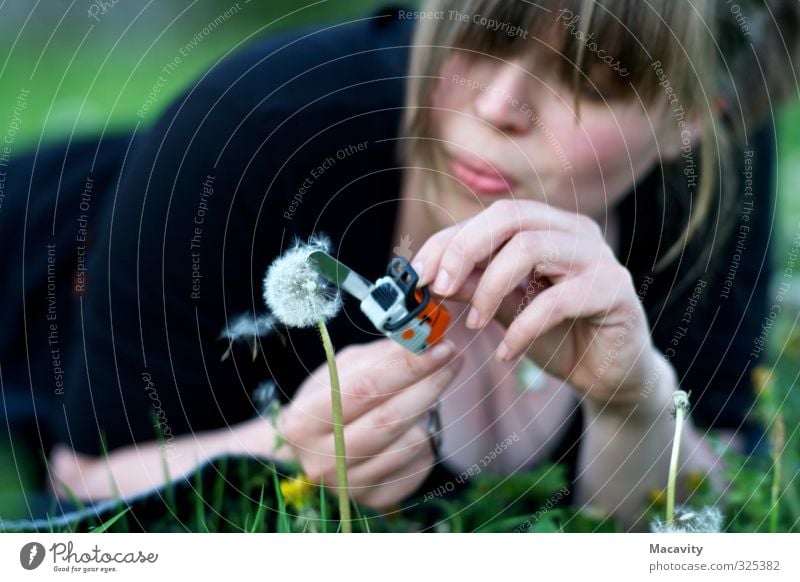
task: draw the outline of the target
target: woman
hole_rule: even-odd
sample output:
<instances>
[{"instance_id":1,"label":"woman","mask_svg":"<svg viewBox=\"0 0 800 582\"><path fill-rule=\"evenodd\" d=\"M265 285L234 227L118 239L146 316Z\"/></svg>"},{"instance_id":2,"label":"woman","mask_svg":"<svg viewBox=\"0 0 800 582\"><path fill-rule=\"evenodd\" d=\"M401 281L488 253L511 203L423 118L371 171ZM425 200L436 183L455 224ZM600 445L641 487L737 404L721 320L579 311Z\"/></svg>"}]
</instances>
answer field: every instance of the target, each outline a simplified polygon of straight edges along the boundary
<instances>
[{"instance_id":1,"label":"woman","mask_svg":"<svg viewBox=\"0 0 800 582\"><path fill-rule=\"evenodd\" d=\"M17 381L26 386L37 372L51 389L36 402L53 408L51 464L53 479L87 500L139 492L164 482L164 459L172 477L189 473L204 458L235 452L299 462L309 479L330 483L335 479L326 367L314 331L281 330L264 338L255 361L249 348L219 340L240 314L259 315L263 270L295 237L323 231L334 241L338 258L366 276L379 277L393 253L406 255L455 317L443 348L418 357L374 333L352 301L331 325L342 380L351 493L355 500L379 509L421 493L436 461L426 426L429 409L438 405L443 425L439 467L457 475L496 451L487 470L509 473L578 450L574 501L607 510L629 527L638 526L647 492L664 484L674 425L670 415L673 390L690 389L696 406L683 434L681 470L713 472L718 465L703 433L710 427L745 436L752 348L766 311L766 278L762 268L771 222L769 127L759 133L793 47L797 17L789 1L750 5L748 31L724 5L626 1L518 2L437 0L418 10L381 11L365 21L303 31L268 40L214 66L148 130L67 148L65 167L86 178L42 203L40 234L53 225L59 281L48 288L46 249L12 237L29 270L20 287L43 304L51 292L68 346L62 390L55 386L46 314L26 319L29 353L44 363ZM285 402L274 425L258 415L251 393L264 378L272 378ZM17 204L24 209L29 177L19 178ZM86 229L87 249L75 243L77 229ZM738 237L744 220L749 228L745 246ZM757 83L752 82L755 59L762 69ZM748 192L743 171L757 177Z\"/></svg>"}]
</instances>

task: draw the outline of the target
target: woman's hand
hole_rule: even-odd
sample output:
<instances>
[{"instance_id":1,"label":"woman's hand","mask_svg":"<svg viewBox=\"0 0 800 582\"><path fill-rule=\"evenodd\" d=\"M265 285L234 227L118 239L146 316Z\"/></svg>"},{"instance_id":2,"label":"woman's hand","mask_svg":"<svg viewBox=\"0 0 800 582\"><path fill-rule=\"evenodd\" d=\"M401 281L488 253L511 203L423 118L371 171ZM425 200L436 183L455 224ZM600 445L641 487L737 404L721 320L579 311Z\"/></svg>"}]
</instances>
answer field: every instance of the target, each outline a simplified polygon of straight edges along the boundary
<instances>
[{"instance_id":1,"label":"woman's hand","mask_svg":"<svg viewBox=\"0 0 800 582\"><path fill-rule=\"evenodd\" d=\"M432 467L434 459L425 424L428 412L457 374L462 359L454 355L454 345L446 340L420 355L408 351L390 339L383 339L345 348L336 355L342 395L350 495L359 503L378 508L397 502L413 492L426 478ZM329 374L327 364L322 364L306 379L293 400L278 416L277 429L311 481L335 487L336 475L332 425Z\"/></svg>"},{"instance_id":2,"label":"woman's hand","mask_svg":"<svg viewBox=\"0 0 800 582\"><path fill-rule=\"evenodd\" d=\"M658 359L650 338L649 326L629 271L618 262L596 222L585 216L557 209L536 201L499 200L473 217L437 233L425 242L411 263L420 275L420 286L436 279L431 290L436 294L472 303L466 326L479 329L494 317L508 328L496 355L497 359L508 360L525 353L547 372L566 380L596 404L631 406L646 400L642 395L658 374Z\"/></svg>"}]
</instances>

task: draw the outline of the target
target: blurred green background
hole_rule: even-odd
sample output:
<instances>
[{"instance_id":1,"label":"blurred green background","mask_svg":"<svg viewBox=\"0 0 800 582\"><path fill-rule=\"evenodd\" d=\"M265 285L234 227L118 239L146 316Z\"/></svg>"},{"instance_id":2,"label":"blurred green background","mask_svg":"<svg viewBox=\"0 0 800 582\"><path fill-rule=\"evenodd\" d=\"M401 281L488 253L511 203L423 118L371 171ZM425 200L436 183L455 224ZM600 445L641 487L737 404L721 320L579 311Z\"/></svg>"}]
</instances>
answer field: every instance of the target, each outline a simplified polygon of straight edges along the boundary
<instances>
[{"instance_id":1,"label":"blurred green background","mask_svg":"<svg viewBox=\"0 0 800 582\"><path fill-rule=\"evenodd\" d=\"M257 38L308 23L327 23L365 16L371 10L385 3L374 0L238 0L151 0L147 3L124 0L50 0L44 1L11 0L0 3L0 53L3 57L0 72L0 118L9 117L17 95L24 89L30 90L22 130L17 137L17 144L34 144L62 136L130 126L140 120L136 115L167 64L177 56L182 60L175 70L167 75L154 108L146 117L149 122L196 77L227 53ZM208 26L221 16L217 24Z\"/></svg>"},{"instance_id":2,"label":"blurred green background","mask_svg":"<svg viewBox=\"0 0 800 582\"><path fill-rule=\"evenodd\" d=\"M0 4L0 127L8 127L18 95L27 90L27 108L22 112L21 126L15 135L11 156L59 138L132 128L136 123L152 123L164 107L219 58L256 38L307 23L328 23L362 17L385 3L377 0L322 0L314 2L302 0L166 0L143 2L124 0L8 0ZM800 180L800 106L785 107L778 116L779 158L779 200L776 218L775 269L779 278L792 238L800 232L800 197L796 193ZM794 386L799 363L800 342L787 340L795 337L800 300L800 282L794 280L778 326L772 331L769 360L777 365L786 405L800 406ZM4 431L0 431L0 514L10 518L19 508L25 466L18 466L7 443L3 445ZM157 82L163 68L179 55L182 62L168 74L153 107L143 120L136 114ZM786 419L790 446L797 449L797 413ZM207 35L201 31L227 10L230 14Z\"/></svg>"}]
</instances>

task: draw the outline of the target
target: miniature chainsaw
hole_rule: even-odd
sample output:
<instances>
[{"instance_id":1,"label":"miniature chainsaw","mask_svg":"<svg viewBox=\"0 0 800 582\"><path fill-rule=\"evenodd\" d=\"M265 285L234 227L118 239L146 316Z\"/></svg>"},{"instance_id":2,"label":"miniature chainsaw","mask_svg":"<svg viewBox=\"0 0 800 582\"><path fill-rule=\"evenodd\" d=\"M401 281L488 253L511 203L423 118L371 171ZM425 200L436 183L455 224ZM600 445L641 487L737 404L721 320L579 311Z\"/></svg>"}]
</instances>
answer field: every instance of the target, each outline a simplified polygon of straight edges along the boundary
<instances>
[{"instance_id":1,"label":"miniature chainsaw","mask_svg":"<svg viewBox=\"0 0 800 582\"><path fill-rule=\"evenodd\" d=\"M353 271L324 251L313 251L309 257L310 264L323 277L359 300L361 310L379 331L413 352L419 353L440 340L448 326L451 316L445 307L432 303L427 286L416 289L419 276L405 258L397 256L391 259L385 275L373 283Z\"/></svg>"}]
</instances>

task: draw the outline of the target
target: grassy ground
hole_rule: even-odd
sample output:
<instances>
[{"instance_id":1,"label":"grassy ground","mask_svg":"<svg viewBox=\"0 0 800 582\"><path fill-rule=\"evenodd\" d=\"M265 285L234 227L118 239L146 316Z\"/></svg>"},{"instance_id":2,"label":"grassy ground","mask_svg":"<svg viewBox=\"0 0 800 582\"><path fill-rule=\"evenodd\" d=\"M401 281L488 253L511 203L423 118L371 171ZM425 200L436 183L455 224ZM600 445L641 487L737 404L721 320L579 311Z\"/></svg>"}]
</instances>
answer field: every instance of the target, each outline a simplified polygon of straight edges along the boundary
<instances>
[{"instance_id":1,"label":"grassy ground","mask_svg":"<svg viewBox=\"0 0 800 582\"><path fill-rule=\"evenodd\" d=\"M84 2L65 12L67 3L49 4L16 0L3 3L0 9L0 134L6 129L19 94L23 94L26 106L19 129L13 135L12 154L59 137L129 127L139 120L136 113L157 81L162 68L181 54L181 62L168 76L148 117L148 122L195 78L225 54L257 37L309 22L329 22L360 16L381 3L374 0L325 0L304 6L296 0L184 1L137 3L119 2L104 13L90 14ZM795 280L778 324L770 337L769 366L763 369L759 414L774 436L779 433L775 419L783 418L784 432L780 474L771 461L755 463L736 457L729 458L734 486L724 500L729 531L799 531L800 435L800 392L795 388L800 364L800 337L795 319L800 308L800 282ZM591 531L614 528L601 516L580 515L564 507L547 507L565 484L562 470L547 466L539 471L505 480L484 475L471 480L466 495L457 504L440 498L402 519L390 516L362 518L359 528L405 531L427 524L435 529L454 531L494 530L511 531L528 522L535 531ZM241 486L242 495L231 495L230 484L213 482L188 494L186 519L159 522L157 530L329 530L336 527L330 504L316 489L305 490L304 501L291 499L291 483L284 486L290 493L287 512L279 511L272 473L250 469ZM781 273L792 240L800 231L800 199L795 192L800 180L800 107L792 107L779 115L780 182L774 268ZM22 507L21 496L28 478L25 466L18 466L7 443L0 442L0 515L13 517ZM696 504L718 502L702 483L697 483ZM663 512L663 493L653 492L653 516ZM128 529L132 522L124 514L108 528ZM229 15L208 35L202 31L227 10ZM226 507L224 521L218 510L225 499Z\"/></svg>"}]
</instances>

